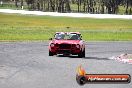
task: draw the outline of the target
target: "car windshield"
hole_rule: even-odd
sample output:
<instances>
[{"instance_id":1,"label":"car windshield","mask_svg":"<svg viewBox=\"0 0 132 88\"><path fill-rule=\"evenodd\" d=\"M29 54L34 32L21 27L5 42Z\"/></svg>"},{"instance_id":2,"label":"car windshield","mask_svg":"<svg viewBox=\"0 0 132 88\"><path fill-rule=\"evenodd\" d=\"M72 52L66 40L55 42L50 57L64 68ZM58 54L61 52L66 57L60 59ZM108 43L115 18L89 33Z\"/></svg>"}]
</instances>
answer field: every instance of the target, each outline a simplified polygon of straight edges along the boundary
<instances>
[{"instance_id":1,"label":"car windshield","mask_svg":"<svg viewBox=\"0 0 132 88\"><path fill-rule=\"evenodd\" d=\"M55 34L55 39L60 40L80 40L80 39L79 35L75 33L71 33L67 34L66 34L59 33Z\"/></svg>"}]
</instances>

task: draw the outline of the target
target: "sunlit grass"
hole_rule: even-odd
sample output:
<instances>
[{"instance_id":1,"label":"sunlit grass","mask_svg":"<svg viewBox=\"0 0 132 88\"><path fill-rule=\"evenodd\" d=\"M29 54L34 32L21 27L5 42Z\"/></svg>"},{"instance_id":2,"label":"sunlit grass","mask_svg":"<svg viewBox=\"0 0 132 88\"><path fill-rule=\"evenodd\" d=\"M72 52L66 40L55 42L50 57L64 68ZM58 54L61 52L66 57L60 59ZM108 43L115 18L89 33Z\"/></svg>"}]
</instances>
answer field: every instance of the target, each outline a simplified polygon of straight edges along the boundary
<instances>
[{"instance_id":1,"label":"sunlit grass","mask_svg":"<svg viewBox=\"0 0 132 88\"><path fill-rule=\"evenodd\" d=\"M100 40L107 41L105 40L114 41L131 41L132 39L132 20L114 19L99 19L83 18L79 18L61 17L41 16L26 15L10 14L0 14L0 41L7 40L23 41L24 40L47 40L51 37L53 37L53 34L57 31L78 31L82 33L83 37L83 39L88 40Z\"/></svg>"}]
</instances>

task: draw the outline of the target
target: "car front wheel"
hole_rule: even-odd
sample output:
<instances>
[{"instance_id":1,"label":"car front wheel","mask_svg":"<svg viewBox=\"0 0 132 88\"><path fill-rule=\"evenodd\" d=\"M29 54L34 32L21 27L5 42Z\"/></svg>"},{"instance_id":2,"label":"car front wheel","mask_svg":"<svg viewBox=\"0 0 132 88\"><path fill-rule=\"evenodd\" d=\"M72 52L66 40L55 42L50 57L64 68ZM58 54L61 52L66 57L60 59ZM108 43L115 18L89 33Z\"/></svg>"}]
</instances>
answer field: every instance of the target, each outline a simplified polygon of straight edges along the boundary
<instances>
[{"instance_id":1,"label":"car front wheel","mask_svg":"<svg viewBox=\"0 0 132 88\"><path fill-rule=\"evenodd\" d=\"M49 49L49 56L53 56L54 55Z\"/></svg>"},{"instance_id":2,"label":"car front wheel","mask_svg":"<svg viewBox=\"0 0 132 88\"><path fill-rule=\"evenodd\" d=\"M83 55L84 58L85 56L85 47L82 53Z\"/></svg>"},{"instance_id":3,"label":"car front wheel","mask_svg":"<svg viewBox=\"0 0 132 88\"><path fill-rule=\"evenodd\" d=\"M80 58L85 57L85 47L84 50L79 53L78 56Z\"/></svg>"}]
</instances>

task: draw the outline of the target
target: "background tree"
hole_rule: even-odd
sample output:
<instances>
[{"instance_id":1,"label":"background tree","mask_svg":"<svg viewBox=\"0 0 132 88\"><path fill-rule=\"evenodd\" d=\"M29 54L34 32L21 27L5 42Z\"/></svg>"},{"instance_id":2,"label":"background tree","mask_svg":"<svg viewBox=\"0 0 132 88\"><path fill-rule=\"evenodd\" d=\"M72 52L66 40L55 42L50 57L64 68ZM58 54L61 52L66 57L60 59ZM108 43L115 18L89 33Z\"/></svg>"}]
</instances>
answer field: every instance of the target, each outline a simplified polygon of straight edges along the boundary
<instances>
[{"instance_id":1,"label":"background tree","mask_svg":"<svg viewBox=\"0 0 132 88\"><path fill-rule=\"evenodd\" d=\"M21 0L21 8L23 8L23 0Z\"/></svg>"},{"instance_id":2,"label":"background tree","mask_svg":"<svg viewBox=\"0 0 132 88\"><path fill-rule=\"evenodd\" d=\"M75 12L73 11L78 12L91 13L95 14L93 13L104 14L118 14L120 10L120 7L124 9L124 14L132 14L132 0L4 0L4 2L12 2L14 3L15 1L15 7L17 8L21 7L22 9L22 6L27 5L28 9L31 10L47 11L58 12ZM26 1L26 5L25 3Z\"/></svg>"},{"instance_id":3,"label":"background tree","mask_svg":"<svg viewBox=\"0 0 132 88\"><path fill-rule=\"evenodd\" d=\"M20 0L15 0L15 5L17 9L18 7L18 1Z\"/></svg>"}]
</instances>

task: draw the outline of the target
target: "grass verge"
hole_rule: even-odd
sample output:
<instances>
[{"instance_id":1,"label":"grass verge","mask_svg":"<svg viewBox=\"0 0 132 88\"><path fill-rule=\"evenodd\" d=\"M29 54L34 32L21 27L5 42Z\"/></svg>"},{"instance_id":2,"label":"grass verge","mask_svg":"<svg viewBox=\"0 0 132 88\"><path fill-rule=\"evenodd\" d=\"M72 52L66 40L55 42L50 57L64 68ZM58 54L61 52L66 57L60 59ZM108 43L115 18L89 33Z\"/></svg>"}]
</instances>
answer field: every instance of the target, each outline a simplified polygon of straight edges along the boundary
<instances>
[{"instance_id":1,"label":"grass verge","mask_svg":"<svg viewBox=\"0 0 132 88\"><path fill-rule=\"evenodd\" d=\"M36 40L47 40L51 37L53 37L53 34L57 31L65 31L69 32L70 31L77 31L81 32L84 40L91 41L131 41L132 39L132 20L118 19L101 19L83 18L78 18L64 17L60 17L42 16L27 15L11 14L6 14L0 13L0 41L20 41L31 40L29 41Z\"/></svg>"}]
</instances>

